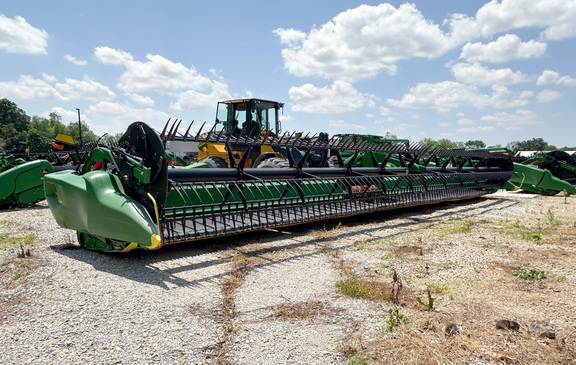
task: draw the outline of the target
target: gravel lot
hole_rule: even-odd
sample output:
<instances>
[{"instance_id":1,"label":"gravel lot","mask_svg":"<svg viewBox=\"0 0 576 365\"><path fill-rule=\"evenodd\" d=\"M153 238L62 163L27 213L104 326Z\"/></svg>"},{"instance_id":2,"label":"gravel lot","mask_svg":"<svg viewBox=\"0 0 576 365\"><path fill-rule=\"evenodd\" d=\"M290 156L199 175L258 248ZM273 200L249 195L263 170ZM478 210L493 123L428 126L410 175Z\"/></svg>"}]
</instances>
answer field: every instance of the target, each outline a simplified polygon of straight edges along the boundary
<instances>
[{"instance_id":1,"label":"gravel lot","mask_svg":"<svg viewBox=\"0 0 576 365\"><path fill-rule=\"evenodd\" d=\"M3 242L33 234L33 243L21 246L31 255L20 259L21 245L6 243L0 251L1 269L0 364L347 364L354 355L371 363L464 363L477 364L520 363L575 363L576 281L576 199L499 193L484 198L294 227L195 243L167 246L158 251L135 251L124 254L92 252L77 247L75 232L59 228L45 202L31 208L0 211L0 236ZM343 294L336 285L351 271L368 279L389 283L394 270L402 277L406 298L398 304L411 323L394 332L387 330L388 309L396 305L390 301L353 298ZM547 272L545 280L522 280L513 274L520 265ZM526 330L533 321L555 330L556 339L541 339ZM493 328L499 319L517 320L523 326L517 334L504 333ZM426 288L432 288L436 308L427 311L415 301L415 296L426 298ZM460 334L452 339L446 339L443 331L448 322L457 324ZM540 234L540 240L519 233L522 227Z\"/></svg>"}]
</instances>

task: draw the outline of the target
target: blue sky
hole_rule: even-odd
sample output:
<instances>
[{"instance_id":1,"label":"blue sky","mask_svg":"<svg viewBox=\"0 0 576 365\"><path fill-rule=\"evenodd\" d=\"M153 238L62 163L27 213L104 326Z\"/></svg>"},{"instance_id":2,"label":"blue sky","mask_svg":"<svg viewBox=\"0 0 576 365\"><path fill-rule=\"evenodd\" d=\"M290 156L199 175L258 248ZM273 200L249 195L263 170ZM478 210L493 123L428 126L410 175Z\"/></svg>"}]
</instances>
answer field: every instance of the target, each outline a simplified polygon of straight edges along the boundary
<instances>
[{"instance_id":1,"label":"blue sky","mask_svg":"<svg viewBox=\"0 0 576 365\"><path fill-rule=\"evenodd\" d=\"M77 121L77 108L96 134L123 132L130 123L140 119L160 131L168 118L212 123L217 101L253 96L285 102L282 127L288 131L378 134L390 133L415 141L427 138L464 141L480 139L491 145L540 137L559 147L576 145L576 129L574 118L576 95L576 0L503 0L497 1L451 0L402 2L352 1L191 1L6 1L0 8L0 97L13 101L30 116L48 116L51 111L61 115L65 123Z\"/></svg>"}]
</instances>

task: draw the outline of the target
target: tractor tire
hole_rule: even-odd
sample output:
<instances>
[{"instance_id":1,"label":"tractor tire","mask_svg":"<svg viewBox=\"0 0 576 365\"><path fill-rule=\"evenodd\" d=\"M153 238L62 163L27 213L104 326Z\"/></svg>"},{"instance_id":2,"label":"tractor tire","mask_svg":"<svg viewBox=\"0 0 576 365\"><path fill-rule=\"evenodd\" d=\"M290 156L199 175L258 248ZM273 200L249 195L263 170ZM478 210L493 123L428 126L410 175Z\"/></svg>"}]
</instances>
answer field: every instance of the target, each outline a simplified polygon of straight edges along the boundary
<instances>
[{"instance_id":1,"label":"tractor tire","mask_svg":"<svg viewBox=\"0 0 576 365\"><path fill-rule=\"evenodd\" d=\"M256 167L259 168L289 168L290 166L289 162L288 161L281 158L276 157L272 157L264 160Z\"/></svg>"},{"instance_id":2,"label":"tractor tire","mask_svg":"<svg viewBox=\"0 0 576 365\"><path fill-rule=\"evenodd\" d=\"M221 157L217 156L209 156L202 161L210 166L210 168L227 168L229 167L225 159Z\"/></svg>"}]
</instances>

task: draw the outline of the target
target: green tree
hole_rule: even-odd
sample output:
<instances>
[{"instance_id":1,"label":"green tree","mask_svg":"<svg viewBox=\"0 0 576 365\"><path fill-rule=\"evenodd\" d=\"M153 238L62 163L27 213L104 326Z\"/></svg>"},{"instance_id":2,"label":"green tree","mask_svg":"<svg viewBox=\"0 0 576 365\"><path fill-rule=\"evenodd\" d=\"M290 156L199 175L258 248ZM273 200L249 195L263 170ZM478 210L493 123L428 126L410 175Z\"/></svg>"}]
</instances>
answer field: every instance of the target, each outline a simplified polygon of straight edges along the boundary
<instances>
[{"instance_id":1,"label":"green tree","mask_svg":"<svg viewBox=\"0 0 576 365\"><path fill-rule=\"evenodd\" d=\"M26 141L27 137L27 131L30 120L29 116L13 102L5 98L0 99L0 133L6 144L6 149L10 150L10 149L15 147L20 141Z\"/></svg>"},{"instance_id":2,"label":"green tree","mask_svg":"<svg viewBox=\"0 0 576 365\"><path fill-rule=\"evenodd\" d=\"M485 148L486 146L486 145L483 141L479 140L470 140L464 143L464 147L467 149L478 149Z\"/></svg>"},{"instance_id":3,"label":"green tree","mask_svg":"<svg viewBox=\"0 0 576 365\"><path fill-rule=\"evenodd\" d=\"M519 141L511 142L507 144L507 148L515 152L520 151L548 151L558 149L554 146L549 144L542 139L544 138L532 138L531 140Z\"/></svg>"},{"instance_id":4,"label":"green tree","mask_svg":"<svg viewBox=\"0 0 576 365\"><path fill-rule=\"evenodd\" d=\"M454 142L448 139L441 139L436 141L436 140L430 138L426 138L420 141L420 143L428 146L432 148L447 149L458 148L462 148L464 147L462 143L460 142Z\"/></svg>"},{"instance_id":5,"label":"green tree","mask_svg":"<svg viewBox=\"0 0 576 365\"><path fill-rule=\"evenodd\" d=\"M80 140L80 132L79 134L80 128L78 122L71 122L66 126L64 134L71 136L77 144L81 142L83 143L94 142L98 141L98 136L90 130L89 126L85 122L81 122L82 137Z\"/></svg>"}]
</instances>

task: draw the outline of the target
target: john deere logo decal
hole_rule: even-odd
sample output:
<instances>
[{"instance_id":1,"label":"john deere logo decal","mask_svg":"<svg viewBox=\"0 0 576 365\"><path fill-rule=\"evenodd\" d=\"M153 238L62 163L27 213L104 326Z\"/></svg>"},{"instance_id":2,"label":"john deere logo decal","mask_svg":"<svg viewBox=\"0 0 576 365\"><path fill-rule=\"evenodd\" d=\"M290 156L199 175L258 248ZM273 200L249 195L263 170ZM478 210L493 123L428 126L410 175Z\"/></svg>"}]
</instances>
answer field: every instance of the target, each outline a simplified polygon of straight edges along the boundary
<instances>
[{"instance_id":1,"label":"john deere logo decal","mask_svg":"<svg viewBox=\"0 0 576 365\"><path fill-rule=\"evenodd\" d=\"M42 174L45 175L49 173L49 170L46 168L42 168L41 171Z\"/></svg>"}]
</instances>

